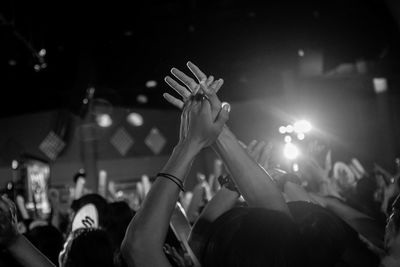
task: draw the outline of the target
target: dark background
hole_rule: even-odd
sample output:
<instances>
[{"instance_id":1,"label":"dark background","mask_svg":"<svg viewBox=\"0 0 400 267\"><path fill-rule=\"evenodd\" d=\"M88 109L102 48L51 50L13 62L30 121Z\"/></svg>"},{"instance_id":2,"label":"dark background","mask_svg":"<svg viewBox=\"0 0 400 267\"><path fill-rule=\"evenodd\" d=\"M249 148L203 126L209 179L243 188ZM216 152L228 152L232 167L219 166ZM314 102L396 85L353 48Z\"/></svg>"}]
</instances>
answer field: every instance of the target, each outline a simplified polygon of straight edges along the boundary
<instances>
[{"instance_id":1,"label":"dark background","mask_svg":"<svg viewBox=\"0 0 400 267\"><path fill-rule=\"evenodd\" d=\"M197 1L189 0L88 2L60 1L17 1L5 0L0 2L0 69L1 75L0 86L3 93L0 116L6 116L53 109L65 108L77 113L87 87L94 84L97 96L108 100L112 105L151 108L170 108L162 99L161 93L167 89L162 80L172 66L183 67L185 62L190 59L209 72L225 79L226 85L221 97L229 101L266 97L282 93L281 71L288 69L295 69L298 61L298 50L303 50L307 56L307 50L316 49L324 53L324 70L328 71L341 63L363 59L373 63L372 72L390 77L398 66L400 35L395 23L384 1L372 0L296 1L208 0ZM39 72L34 71L36 61L26 44L27 42L36 52L45 47L47 68ZM157 88L147 89L144 84L147 80L157 80ZM137 94L145 94L149 100L146 104L137 103Z\"/></svg>"}]
</instances>

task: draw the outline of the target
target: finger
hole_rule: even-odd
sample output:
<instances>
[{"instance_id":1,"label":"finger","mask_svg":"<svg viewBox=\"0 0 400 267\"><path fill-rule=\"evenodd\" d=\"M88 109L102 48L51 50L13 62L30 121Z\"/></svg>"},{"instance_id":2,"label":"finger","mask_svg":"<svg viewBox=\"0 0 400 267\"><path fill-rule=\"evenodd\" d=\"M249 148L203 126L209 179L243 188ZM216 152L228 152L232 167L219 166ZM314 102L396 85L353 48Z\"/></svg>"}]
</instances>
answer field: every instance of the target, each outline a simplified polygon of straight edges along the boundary
<instances>
[{"instance_id":1,"label":"finger","mask_svg":"<svg viewBox=\"0 0 400 267\"><path fill-rule=\"evenodd\" d=\"M215 89L215 93L219 93L218 92L224 83L224 80L223 79L219 79L219 81Z\"/></svg>"},{"instance_id":2,"label":"finger","mask_svg":"<svg viewBox=\"0 0 400 267\"><path fill-rule=\"evenodd\" d=\"M200 82L207 79L207 77L196 65L189 61L188 63L187 61L187 66L190 70L195 76L198 80Z\"/></svg>"},{"instance_id":3,"label":"finger","mask_svg":"<svg viewBox=\"0 0 400 267\"><path fill-rule=\"evenodd\" d=\"M215 81L209 86L210 91L211 91L216 94L222 86L224 82L223 79L219 79Z\"/></svg>"},{"instance_id":4,"label":"finger","mask_svg":"<svg viewBox=\"0 0 400 267\"><path fill-rule=\"evenodd\" d=\"M197 84L194 80L181 71L176 68L172 68L171 71L172 74L183 83L185 84L187 88L191 91L195 91L194 90Z\"/></svg>"},{"instance_id":5,"label":"finger","mask_svg":"<svg viewBox=\"0 0 400 267\"><path fill-rule=\"evenodd\" d=\"M163 95L164 99L165 99L170 103L176 107L180 109L182 109L184 106L184 102L176 98L168 93L164 93Z\"/></svg>"},{"instance_id":6,"label":"finger","mask_svg":"<svg viewBox=\"0 0 400 267\"><path fill-rule=\"evenodd\" d=\"M214 119L215 120L222 107L222 104L218 98L216 94L206 94L207 98L207 99L211 105L211 109L214 115L213 117Z\"/></svg>"},{"instance_id":7,"label":"finger","mask_svg":"<svg viewBox=\"0 0 400 267\"><path fill-rule=\"evenodd\" d=\"M218 116L216 123L218 126L222 128L228 120L229 118L229 112L230 108L229 105L230 104L226 105L221 109L221 111Z\"/></svg>"},{"instance_id":8,"label":"finger","mask_svg":"<svg viewBox=\"0 0 400 267\"><path fill-rule=\"evenodd\" d=\"M256 146L257 142L256 140L252 140L247 147L247 152L250 154L252 154L253 151L255 146Z\"/></svg>"},{"instance_id":9,"label":"finger","mask_svg":"<svg viewBox=\"0 0 400 267\"><path fill-rule=\"evenodd\" d=\"M268 164L270 156L271 149L271 145L269 144L262 149L260 156L260 161L259 163L266 169L268 168Z\"/></svg>"},{"instance_id":10,"label":"finger","mask_svg":"<svg viewBox=\"0 0 400 267\"><path fill-rule=\"evenodd\" d=\"M261 152L266 145L267 144L263 141L262 141L258 143L255 147L253 151L253 154L257 162L260 163L260 156Z\"/></svg>"},{"instance_id":11,"label":"finger","mask_svg":"<svg viewBox=\"0 0 400 267\"><path fill-rule=\"evenodd\" d=\"M208 77L205 83L208 88L214 81L214 78L212 75Z\"/></svg>"},{"instance_id":12,"label":"finger","mask_svg":"<svg viewBox=\"0 0 400 267\"><path fill-rule=\"evenodd\" d=\"M170 76L166 76L164 79L165 82L180 95L185 99L187 99L190 97L191 93L187 88L181 85L172 78Z\"/></svg>"},{"instance_id":13,"label":"finger","mask_svg":"<svg viewBox=\"0 0 400 267\"><path fill-rule=\"evenodd\" d=\"M246 143L245 145L242 141L238 140L238 143L245 149L247 149Z\"/></svg>"}]
</instances>

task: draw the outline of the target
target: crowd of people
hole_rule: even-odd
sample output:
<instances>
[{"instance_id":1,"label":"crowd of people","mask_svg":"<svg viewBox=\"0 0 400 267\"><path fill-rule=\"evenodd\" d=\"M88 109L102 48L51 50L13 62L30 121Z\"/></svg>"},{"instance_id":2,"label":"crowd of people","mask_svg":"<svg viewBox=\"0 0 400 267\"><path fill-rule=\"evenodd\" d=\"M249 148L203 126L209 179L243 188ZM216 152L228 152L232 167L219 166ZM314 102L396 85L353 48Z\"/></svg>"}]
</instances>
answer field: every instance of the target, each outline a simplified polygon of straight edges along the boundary
<instances>
[{"instance_id":1,"label":"crowd of people","mask_svg":"<svg viewBox=\"0 0 400 267\"><path fill-rule=\"evenodd\" d=\"M158 173L136 211L124 201L111 202L96 193L85 194L72 202L70 210L67 214L58 211L56 196L51 199L53 214L47 221L24 220L12 200L3 196L0 200L0 266L24 266L41 267L52 266L69 267L92 266L100 267L125 266L179 266L274 266L278 267L301 266L382 266L387 267L400 266L400 222L399 173L392 175L378 166L373 170L363 173L356 182L346 180L345 174L340 174L343 179L333 178L329 146L317 141L310 144L310 149L297 172L280 170L271 159L271 144L254 141L247 146L237 139L228 126L230 105L219 100L217 94L224 80L205 75L194 63L188 62L187 66L194 78L175 68L171 70L172 75L165 78L166 83L180 95L179 99L165 92L164 98L173 105L182 110L179 139L164 167ZM194 159L205 147L212 147L219 158L216 163L218 171L209 177L200 174L198 185L190 192L185 192L185 181Z\"/></svg>"}]
</instances>

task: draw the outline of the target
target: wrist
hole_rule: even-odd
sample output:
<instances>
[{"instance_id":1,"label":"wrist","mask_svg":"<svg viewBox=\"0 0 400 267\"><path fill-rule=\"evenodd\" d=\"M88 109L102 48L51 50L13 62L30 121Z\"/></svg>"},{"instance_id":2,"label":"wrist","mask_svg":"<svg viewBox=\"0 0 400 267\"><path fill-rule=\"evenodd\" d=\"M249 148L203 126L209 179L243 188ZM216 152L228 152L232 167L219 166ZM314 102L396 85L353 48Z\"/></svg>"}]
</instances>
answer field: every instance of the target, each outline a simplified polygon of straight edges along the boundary
<instances>
[{"instance_id":1,"label":"wrist","mask_svg":"<svg viewBox=\"0 0 400 267\"><path fill-rule=\"evenodd\" d=\"M198 142L191 140L183 140L185 141L180 141L174 148L173 154L174 153L181 153L188 154L188 156L193 157L194 157L201 151L202 147L202 145Z\"/></svg>"}]
</instances>

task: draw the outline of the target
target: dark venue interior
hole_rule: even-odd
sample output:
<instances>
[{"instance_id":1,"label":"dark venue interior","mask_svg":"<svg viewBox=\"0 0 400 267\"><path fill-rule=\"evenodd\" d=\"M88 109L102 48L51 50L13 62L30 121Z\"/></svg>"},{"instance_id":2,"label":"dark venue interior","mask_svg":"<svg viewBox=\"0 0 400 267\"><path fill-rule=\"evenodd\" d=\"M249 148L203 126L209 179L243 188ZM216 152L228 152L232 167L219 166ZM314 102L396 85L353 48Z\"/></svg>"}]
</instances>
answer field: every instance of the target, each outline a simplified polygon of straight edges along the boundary
<instances>
[{"instance_id":1,"label":"dark venue interior","mask_svg":"<svg viewBox=\"0 0 400 267\"><path fill-rule=\"evenodd\" d=\"M400 138L400 2L395 0L282 1L226 0L153 0L136 2L38 1L0 1L0 85L3 100L0 106L0 266L57 266L68 267L91 266L336 266L400 266Z\"/></svg>"}]
</instances>

